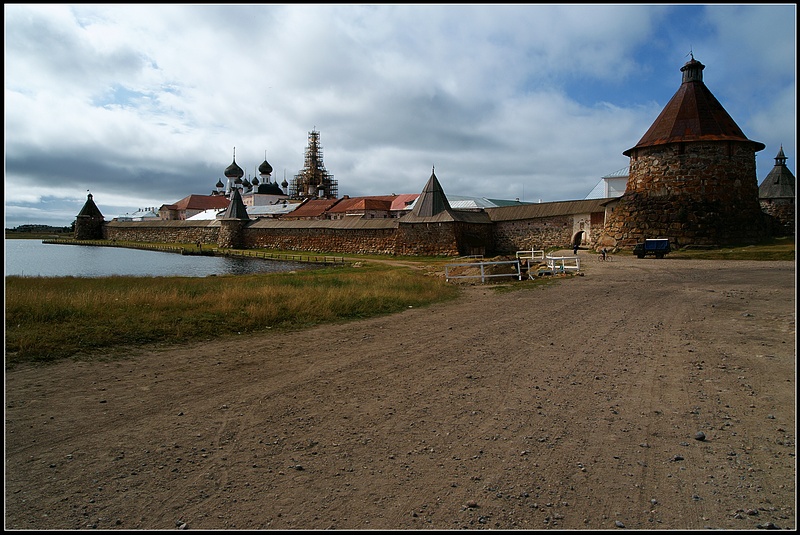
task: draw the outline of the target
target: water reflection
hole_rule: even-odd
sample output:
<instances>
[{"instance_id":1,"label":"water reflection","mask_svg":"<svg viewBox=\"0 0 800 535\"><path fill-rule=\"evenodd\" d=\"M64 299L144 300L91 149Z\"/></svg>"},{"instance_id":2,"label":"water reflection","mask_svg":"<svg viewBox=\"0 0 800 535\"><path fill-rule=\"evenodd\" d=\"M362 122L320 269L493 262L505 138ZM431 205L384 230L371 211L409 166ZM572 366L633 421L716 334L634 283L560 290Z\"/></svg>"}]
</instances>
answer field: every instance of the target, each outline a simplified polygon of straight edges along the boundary
<instances>
[{"instance_id":1,"label":"water reflection","mask_svg":"<svg viewBox=\"0 0 800 535\"><path fill-rule=\"evenodd\" d=\"M271 273L319 268L318 265L295 262L229 257L195 256L172 253L112 247L46 244L40 240L24 239L5 240L5 275L56 277L60 276L99 277L119 275L124 276L178 276L201 277L215 275L242 275L258 273Z\"/></svg>"}]
</instances>

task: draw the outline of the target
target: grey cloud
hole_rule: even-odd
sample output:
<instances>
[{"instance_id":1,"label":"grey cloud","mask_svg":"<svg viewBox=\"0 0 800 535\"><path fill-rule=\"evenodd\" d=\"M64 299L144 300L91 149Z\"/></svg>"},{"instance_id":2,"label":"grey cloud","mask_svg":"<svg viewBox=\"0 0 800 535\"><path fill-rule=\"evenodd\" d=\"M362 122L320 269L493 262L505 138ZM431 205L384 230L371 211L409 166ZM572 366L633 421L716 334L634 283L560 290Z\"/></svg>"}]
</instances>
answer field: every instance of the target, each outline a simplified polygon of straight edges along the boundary
<instances>
[{"instance_id":1,"label":"grey cloud","mask_svg":"<svg viewBox=\"0 0 800 535\"><path fill-rule=\"evenodd\" d=\"M213 189L217 179L223 176L224 167L221 161L219 169L192 162L164 162L146 167L122 166L113 161L98 159L95 154L79 154L32 153L19 155L9 155L6 160L7 173L21 178L25 186L45 194L49 188L75 187L76 195L85 190L113 190L116 194L140 197L149 196L167 203L175 202L190 193L207 194Z\"/></svg>"}]
</instances>

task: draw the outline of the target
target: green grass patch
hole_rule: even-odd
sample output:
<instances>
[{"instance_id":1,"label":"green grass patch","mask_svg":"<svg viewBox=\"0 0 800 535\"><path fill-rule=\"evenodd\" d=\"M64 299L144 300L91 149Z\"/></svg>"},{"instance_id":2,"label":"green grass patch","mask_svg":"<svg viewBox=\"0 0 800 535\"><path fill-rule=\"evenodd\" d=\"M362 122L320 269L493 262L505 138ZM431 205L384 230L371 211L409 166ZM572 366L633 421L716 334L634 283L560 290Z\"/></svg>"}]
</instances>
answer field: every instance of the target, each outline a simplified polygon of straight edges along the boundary
<instances>
[{"instance_id":1,"label":"green grass patch","mask_svg":"<svg viewBox=\"0 0 800 535\"><path fill-rule=\"evenodd\" d=\"M795 237L786 237L774 238L759 244L710 248L709 249L689 248L674 250L667 257L676 258L719 260L741 260L774 261L780 260L795 261L796 256L795 249Z\"/></svg>"},{"instance_id":2,"label":"green grass patch","mask_svg":"<svg viewBox=\"0 0 800 535\"><path fill-rule=\"evenodd\" d=\"M408 268L367 264L360 267L341 267L286 273L196 278L186 277L116 277L94 278L57 277L6 277L6 367L25 362L48 362L80 355L98 355L120 346L142 346L148 344L176 344L196 340L207 340L232 334L264 331L268 329L291 330L317 324L364 318L422 306L456 297L460 290L437 277L425 276L421 271Z\"/></svg>"}]
</instances>

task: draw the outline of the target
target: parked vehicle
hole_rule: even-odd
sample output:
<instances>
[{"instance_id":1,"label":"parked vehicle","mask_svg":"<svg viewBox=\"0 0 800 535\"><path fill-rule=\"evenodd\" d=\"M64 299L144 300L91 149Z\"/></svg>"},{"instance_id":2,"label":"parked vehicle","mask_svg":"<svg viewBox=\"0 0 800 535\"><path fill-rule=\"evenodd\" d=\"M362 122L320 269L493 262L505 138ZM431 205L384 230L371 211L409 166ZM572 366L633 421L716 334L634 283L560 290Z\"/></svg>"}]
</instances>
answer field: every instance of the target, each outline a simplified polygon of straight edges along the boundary
<instances>
[{"instance_id":1,"label":"parked vehicle","mask_svg":"<svg viewBox=\"0 0 800 535\"><path fill-rule=\"evenodd\" d=\"M634 248L633 253L639 258L643 258L647 255L653 255L657 258L662 258L671 251L670 243L668 239L645 239L644 243L637 243Z\"/></svg>"}]
</instances>

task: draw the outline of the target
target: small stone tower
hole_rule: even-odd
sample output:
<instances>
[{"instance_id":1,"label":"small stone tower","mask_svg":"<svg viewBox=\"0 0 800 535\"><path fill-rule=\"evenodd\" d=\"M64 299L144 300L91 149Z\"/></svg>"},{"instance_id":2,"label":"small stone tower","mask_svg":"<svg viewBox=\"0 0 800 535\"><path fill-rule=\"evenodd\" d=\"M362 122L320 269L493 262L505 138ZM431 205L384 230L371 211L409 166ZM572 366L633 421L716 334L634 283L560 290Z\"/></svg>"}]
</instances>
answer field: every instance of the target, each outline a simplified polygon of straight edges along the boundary
<instances>
[{"instance_id":1,"label":"small stone tower","mask_svg":"<svg viewBox=\"0 0 800 535\"><path fill-rule=\"evenodd\" d=\"M763 211L776 218L780 233L786 235L795 235L795 184L796 180L790 169L786 165L787 159L781 146L772 169L759 187L759 200Z\"/></svg>"},{"instance_id":2,"label":"small stone tower","mask_svg":"<svg viewBox=\"0 0 800 535\"><path fill-rule=\"evenodd\" d=\"M86 202L76 218L74 234L75 239L84 240L88 240L103 239L103 231L104 217L94 202L92 194L89 192Z\"/></svg>"},{"instance_id":3,"label":"small stone tower","mask_svg":"<svg viewBox=\"0 0 800 535\"><path fill-rule=\"evenodd\" d=\"M698 245L724 245L757 243L769 235L769 225L759 205L755 153L765 148L764 144L748 139L702 81L704 65L692 57L681 69L683 83L649 129L634 147L623 152L630 160L630 171L626 191L606 221L600 240L602 246L630 247L646 238L669 238L673 246Z\"/></svg>"},{"instance_id":4,"label":"small stone tower","mask_svg":"<svg viewBox=\"0 0 800 535\"><path fill-rule=\"evenodd\" d=\"M249 221L249 216L247 212L238 188L234 188L233 193L233 197L220 221L220 229L218 237L218 247L223 248L244 249L244 229Z\"/></svg>"},{"instance_id":5,"label":"small stone tower","mask_svg":"<svg viewBox=\"0 0 800 535\"><path fill-rule=\"evenodd\" d=\"M495 249L492 233L493 226L486 211L475 212L462 210L453 210L433 169L431 175L417 199L411 212L399 219L397 231L395 235L395 253L400 254L446 256L485 255Z\"/></svg>"}]
</instances>

